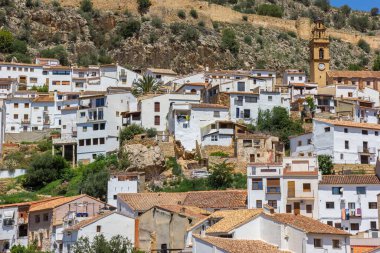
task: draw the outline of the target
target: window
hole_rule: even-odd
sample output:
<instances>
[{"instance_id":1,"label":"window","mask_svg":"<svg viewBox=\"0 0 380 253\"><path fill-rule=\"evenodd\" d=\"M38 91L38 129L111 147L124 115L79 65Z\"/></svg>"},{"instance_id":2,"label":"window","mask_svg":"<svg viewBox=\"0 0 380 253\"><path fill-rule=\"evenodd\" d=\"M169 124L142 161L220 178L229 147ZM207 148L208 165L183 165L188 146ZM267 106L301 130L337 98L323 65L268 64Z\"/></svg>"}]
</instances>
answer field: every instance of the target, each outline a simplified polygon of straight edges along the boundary
<instances>
[{"instance_id":1,"label":"window","mask_svg":"<svg viewBox=\"0 0 380 253\"><path fill-rule=\"evenodd\" d=\"M93 139L92 142L93 140L93 145L98 145L98 138L93 138Z\"/></svg>"},{"instance_id":2,"label":"window","mask_svg":"<svg viewBox=\"0 0 380 253\"><path fill-rule=\"evenodd\" d=\"M368 135L368 130L362 130L362 135Z\"/></svg>"},{"instance_id":3,"label":"window","mask_svg":"<svg viewBox=\"0 0 380 253\"><path fill-rule=\"evenodd\" d=\"M14 108L18 108L19 106L19 104L18 103L14 103Z\"/></svg>"},{"instance_id":4,"label":"window","mask_svg":"<svg viewBox=\"0 0 380 253\"><path fill-rule=\"evenodd\" d=\"M375 221L371 221L370 224L371 230L376 230L377 228L377 222Z\"/></svg>"},{"instance_id":5,"label":"window","mask_svg":"<svg viewBox=\"0 0 380 253\"><path fill-rule=\"evenodd\" d=\"M344 158L344 154L342 152L340 155L340 159L343 160Z\"/></svg>"},{"instance_id":6,"label":"window","mask_svg":"<svg viewBox=\"0 0 380 253\"><path fill-rule=\"evenodd\" d=\"M14 114L14 119L18 119L18 114Z\"/></svg>"},{"instance_id":7,"label":"window","mask_svg":"<svg viewBox=\"0 0 380 253\"><path fill-rule=\"evenodd\" d=\"M324 50L325 49L321 48L319 50L319 59L324 59Z\"/></svg>"},{"instance_id":8,"label":"window","mask_svg":"<svg viewBox=\"0 0 380 253\"><path fill-rule=\"evenodd\" d=\"M243 92L245 91L245 83L243 82L239 82L238 81L237 86L238 91Z\"/></svg>"},{"instance_id":9,"label":"window","mask_svg":"<svg viewBox=\"0 0 380 253\"><path fill-rule=\"evenodd\" d=\"M342 187L332 187L332 194L334 195L338 195L342 194Z\"/></svg>"},{"instance_id":10,"label":"window","mask_svg":"<svg viewBox=\"0 0 380 253\"><path fill-rule=\"evenodd\" d=\"M364 187L356 187L357 194L360 195L366 194L366 188Z\"/></svg>"},{"instance_id":11,"label":"window","mask_svg":"<svg viewBox=\"0 0 380 253\"><path fill-rule=\"evenodd\" d=\"M105 144L105 138L99 138L99 143L101 144Z\"/></svg>"},{"instance_id":12,"label":"window","mask_svg":"<svg viewBox=\"0 0 380 253\"><path fill-rule=\"evenodd\" d=\"M324 128L325 132L330 132L330 127L326 127Z\"/></svg>"},{"instance_id":13,"label":"window","mask_svg":"<svg viewBox=\"0 0 380 253\"><path fill-rule=\"evenodd\" d=\"M84 146L84 140L82 139L80 140L79 141L79 146Z\"/></svg>"},{"instance_id":14,"label":"window","mask_svg":"<svg viewBox=\"0 0 380 253\"><path fill-rule=\"evenodd\" d=\"M334 209L334 202L326 202L326 209Z\"/></svg>"},{"instance_id":15,"label":"window","mask_svg":"<svg viewBox=\"0 0 380 253\"><path fill-rule=\"evenodd\" d=\"M345 149L349 149L349 141L345 140Z\"/></svg>"},{"instance_id":16,"label":"window","mask_svg":"<svg viewBox=\"0 0 380 253\"><path fill-rule=\"evenodd\" d=\"M216 135L211 135L211 141L218 141L218 136Z\"/></svg>"},{"instance_id":17,"label":"window","mask_svg":"<svg viewBox=\"0 0 380 253\"><path fill-rule=\"evenodd\" d=\"M346 128L344 128L344 133L348 133L348 129Z\"/></svg>"},{"instance_id":18,"label":"window","mask_svg":"<svg viewBox=\"0 0 380 253\"><path fill-rule=\"evenodd\" d=\"M375 131L375 136L378 136L378 131Z\"/></svg>"},{"instance_id":19,"label":"window","mask_svg":"<svg viewBox=\"0 0 380 253\"><path fill-rule=\"evenodd\" d=\"M322 240L320 239L315 238L314 241L314 247L317 248L321 248L322 246Z\"/></svg>"},{"instance_id":20,"label":"window","mask_svg":"<svg viewBox=\"0 0 380 253\"><path fill-rule=\"evenodd\" d=\"M154 112L160 112L160 102L155 102L154 105Z\"/></svg>"},{"instance_id":21,"label":"window","mask_svg":"<svg viewBox=\"0 0 380 253\"><path fill-rule=\"evenodd\" d=\"M101 227L102 226L98 225L96 227L96 232L99 233L101 232Z\"/></svg>"},{"instance_id":22,"label":"window","mask_svg":"<svg viewBox=\"0 0 380 253\"><path fill-rule=\"evenodd\" d=\"M369 209L377 209L377 202L369 202L368 205L369 205Z\"/></svg>"},{"instance_id":23,"label":"window","mask_svg":"<svg viewBox=\"0 0 380 253\"><path fill-rule=\"evenodd\" d=\"M85 112L80 112L80 116L81 118L85 117L86 113L85 115Z\"/></svg>"},{"instance_id":24,"label":"window","mask_svg":"<svg viewBox=\"0 0 380 253\"><path fill-rule=\"evenodd\" d=\"M154 125L160 125L160 116L154 116Z\"/></svg>"},{"instance_id":25,"label":"window","mask_svg":"<svg viewBox=\"0 0 380 253\"><path fill-rule=\"evenodd\" d=\"M250 109L244 109L244 117L245 119L250 118Z\"/></svg>"},{"instance_id":26,"label":"window","mask_svg":"<svg viewBox=\"0 0 380 253\"><path fill-rule=\"evenodd\" d=\"M359 230L359 223L351 223L350 226L351 230Z\"/></svg>"},{"instance_id":27,"label":"window","mask_svg":"<svg viewBox=\"0 0 380 253\"><path fill-rule=\"evenodd\" d=\"M276 209L277 207L277 200L268 200L268 205Z\"/></svg>"},{"instance_id":28,"label":"window","mask_svg":"<svg viewBox=\"0 0 380 253\"><path fill-rule=\"evenodd\" d=\"M104 130L105 128L105 123L101 123L100 126L100 130Z\"/></svg>"},{"instance_id":29,"label":"window","mask_svg":"<svg viewBox=\"0 0 380 253\"><path fill-rule=\"evenodd\" d=\"M87 126L83 126L82 129L83 132L87 132Z\"/></svg>"},{"instance_id":30,"label":"window","mask_svg":"<svg viewBox=\"0 0 380 253\"><path fill-rule=\"evenodd\" d=\"M327 221L327 225L332 226L333 226L333 221Z\"/></svg>"},{"instance_id":31,"label":"window","mask_svg":"<svg viewBox=\"0 0 380 253\"><path fill-rule=\"evenodd\" d=\"M261 178L259 179L252 179L252 190L263 190L263 183Z\"/></svg>"},{"instance_id":32,"label":"window","mask_svg":"<svg viewBox=\"0 0 380 253\"><path fill-rule=\"evenodd\" d=\"M256 208L262 208L262 200L256 200Z\"/></svg>"},{"instance_id":33,"label":"window","mask_svg":"<svg viewBox=\"0 0 380 253\"><path fill-rule=\"evenodd\" d=\"M93 126L93 130L96 131L99 129L99 125L98 124L94 124Z\"/></svg>"},{"instance_id":34,"label":"window","mask_svg":"<svg viewBox=\"0 0 380 253\"><path fill-rule=\"evenodd\" d=\"M335 223L335 228L341 229L341 223Z\"/></svg>"},{"instance_id":35,"label":"window","mask_svg":"<svg viewBox=\"0 0 380 253\"><path fill-rule=\"evenodd\" d=\"M338 249L336 248L340 248L340 240L336 239L333 239L332 242L333 248Z\"/></svg>"},{"instance_id":36,"label":"window","mask_svg":"<svg viewBox=\"0 0 380 253\"><path fill-rule=\"evenodd\" d=\"M92 145L91 144L91 139L86 139L86 146Z\"/></svg>"},{"instance_id":37,"label":"window","mask_svg":"<svg viewBox=\"0 0 380 253\"><path fill-rule=\"evenodd\" d=\"M40 215L35 215L35 223L39 223L40 221Z\"/></svg>"},{"instance_id":38,"label":"window","mask_svg":"<svg viewBox=\"0 0 380 253\"><path fill-rule=\"evenodd\" d=\"M312 140L310 139L308 139L307 142L308 145L311 145L312 144Z\"/></svg>"},{"instance_id":39,"label":"window","mask_svg":"<svg viewBox=\"0 0 380 253\"><path fill-rule=\"evenodd\" d=\"M313 205L310 204L306 205L306 213L312 213L312 206Z\"/></svg>"},{"instance_id":40,"label":"window","mask_svg":"<svg viewBox=\"0 0 380 253\"><path fill-rule=\"evenodd\" d=\"M213 114L214 112L214 117L215 117L219 118L220 116L220 111L214 111Z\"/></svg>"},{"instance_id":41,"label":"window","mask_svg":"<svg viewBox=\"0 0 380 253\"><path fill-rule=\"evenodd\" d=\"M352 97L353 95L353 93L352 92L348 92L348 97Z\"/></svg>"},{"instance_id":42,"label":"window","mask_svg":"<svg viewBox=\"0 0 380 253\"><path fill-rule=\"evenodd\" d=\"M297 145L300 146L302 146L302 142L303 141L299 140Z\"/></svg>"},{"instance_id":43,"label":"window","mask_svg":"<svg viewBox=\"0 0 380 253\"><path fill-rule=\"evenodd\" d=\"M48 221L49 220L49 216L48 213L44 213L43 216L43 221Z\"/></svg>"},{"instance_id":44,"label":"window","mask_svg":"<svg viewBox=\"0 0 380 253\"><path fill-rule=\"evenodd\" d=\"M355 209L355 203L353 202L349 202L348 204L348 208L351 209Z\"/></svg>"},{"instance_id":45,"label":"window","mask_svg":"<svg viewBox=\"0 0 380 253\"><path fill-rule=\"evenodd\" d=\"M292 82L294 80L294 76L291 76L290 80L291 78Z\"/></svg>"},{"instance_id":46,"label":"window","mask_svg":"<svg viewBox=\"0 0 380 253\"><path fill-rule=\"evenodd\" d=\"M243 140L243 147L252 147L252 140Z\"/></svg>"},{"instance_id":47,"label":"window","mask_svg":"<svg viewBox=\"0 0 380 253\"><path fill-rule=\"evenodd\" d=\"M103 98L98 98L100 99L96 99L95 103L96 101L96 107L100 107L105 106L105 99Z\"/></svg>"},{"instance_id":48,"label":"window","mask_svg":"<svg viewBox=\"0 0 380 253\"><path fill-rule=\"evenodd\" d=\"M311 192L311 184L309 183L304 183L303 186L303 191L306 192Z\"/></svg>"},{"instance_id":49,"label":"window","mask_svg":"<svg viewBox=\"0 0 380 253\"><path fill-rule=\"evenodd\" d=\"M273 99L273 97L272 96L268 96L268 101L272 101Z\"/></svg>"},{"instance_id":50,"label":"window","mask_svg":"<svg viewBox=\"0 0 380 253\"><path fill-rule=\"evenodd\" d=\"M257 97L247 96L245 98L245 102L248 103L257 103Z\"/></svg>"},{"instance_id":51,"label":"window","mask_svg":"<svg viewBox=\"0 0 380 253\"><path fill-rule=\"evenodd\" d=\"M287 206L286 204L286 213L292 213L292 205L288 204Z\"/></svg>"}]
</instances>

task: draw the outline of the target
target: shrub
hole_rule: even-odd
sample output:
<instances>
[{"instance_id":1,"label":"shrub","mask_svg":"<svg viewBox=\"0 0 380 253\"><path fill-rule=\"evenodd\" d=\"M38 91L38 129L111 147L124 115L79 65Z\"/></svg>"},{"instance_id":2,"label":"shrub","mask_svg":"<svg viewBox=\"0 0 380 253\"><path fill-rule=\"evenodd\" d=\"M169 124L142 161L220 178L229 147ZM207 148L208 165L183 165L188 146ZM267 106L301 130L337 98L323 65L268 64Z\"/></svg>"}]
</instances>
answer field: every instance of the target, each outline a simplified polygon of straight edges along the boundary
<instances>
[{"instance_id":1,"label":"shrub","mask_svg":"<svg viewBox=\"0 0 380 253\"><path fill-rule=\"evenodd\" d=\"M66 49L62 46L60 45L55 47L42 50L40 52L41 57L48 58L55 58L59 60L62 65L68 65L68 58Z\"/></svg>"},{"instance_id":2,"label":"shrub","mask_svg":"<svg viewBox=\"0 0 380 253\"><path fill-rule=\"evenodd\" d=\"M175 22L171 24L170 23L170 28L172 33L176 35L178 34L185 28L184 24L176 22Z\"/></svg>"},{"instance_id":3,"label":"shrub","mask_svg":"<svg viewBox=\"0 0 380 253\"><path fill-rule=\"evenodd\" d=\"M248 35L247 34L244 38L244 42L248 45L252 45L252 37Z\"/></svg>"},{"instance_id":4,"label":"shrub","mask_svg":"<svg viewBox=\"0 0 380 253\"><path fill-rule=\"evenodd\" d=\"M314 3L314 5L318 7L325 12L328 12L329 11L331 7L330 2L329 0L315 0Z\"/></svg>"},{"instance_id":5,"label":"shrub","mask_svg":"<svg viewBox=\"0 0 380 253\"><path fill-rule=\"evenodd\" d=\"M148 128L147 130L146 128L146 133L149 138L152 138L156 136L157 134L157 130L154 128Z\"/></svg>"},{"instance_id":6,"label":"shrub","mask_svg":"<svg viewBox=\"0 0 380 253\"><path fill-rule=\"evenodd\" d=\"M226 153L221 151L217 151L215 152L210 153L210 156L227 157L228 157L230 156Z\"/></svg>"},{"instance_id":7,"label":"shrub","mask_svg":"<svg viewBox=\"0 0 380 253\"><path fill-rule=\"evenodd\" d=\"M371 16L377 16L379 13L379 8L375 7L371 9L370 12Z\"/></svg>"},{"instance_id":8,"label":"shrub","mask_svg":"<svg viewBox=\"0 0 380 253\"><path fill-rule=\"evenodd\" d=\"M150 0L137 0L138 8L138 12L142 15L148 12L150 7L152 4Z\"/></svg>"},{"instance_id":9,"label":"shrub","mask_svg":"<svg viewBox=\"0 0 380 253\"><path fill-rule=\"evenodd\" d=\"M213 21L212 24L214 29L217 30L219 27L219 23L215 21Z\"/></svg>"},{"instance_id":10,"label":"shrub","mask_svg":"<svg viewBox=\"0 0 380 253\"><path fill-rule=\"evenodd\" d=\"M6 53L11 51L11 47L12 47L14 41L14 37L13 37L12 33L4 29L1 29L0 32L0 52Z\"/></svg>"},{"instance_id":11,"label":"shrub","mask_svg":"<svg viewBox=\"0 0 380 253\"><path fill-rule=\"evenodd\" d=\"M319 155L318 158L319 169L322 173L324 175L331 175L332 173L333 166L332 157L328 155Z\"/></svg>"},{"instance_id":12,"label":"shrub","mask_svg":"<svg viewBox=\"0 0 380 253\"><path fill-rule=\"evenodd\" d=\"M24 54L26 54L28 49L27 48L27 43L24 41L22 41L17 39L15 40L14 40L11 46L11 51L14 52Z\"/></svg>"},{"instance_id":13,"label":"shrub","mask_svg":"<svg viewBox=\"0 0 380 253\"><path fill-rule=\"evenodd\" d=\"M198 24L199 27L205 27L205 25L204 21L199 21Z\"/></svg>"},{"instance_id":14,"label":"shrub","mask_svg":"<svg viewBox=\"0 0 380 253\"><path fill-rule=\"evenodd\" d=\"M82 0L80 3L80 10L86 13L87 12L89 13L93 11L93 4L91 0Z\"/></svg>"},{"instance_id":15,"label":"shrub","mask_svg":"<svg viewBox=\"0 0 380 253\"><path fill-rule=\"evenodd\" d=\"M122 37L127 38L132 37L134 34L139 32L141 28L141 22L135 19L128 19L127 21L120 24L119 23L118 32Z\"/></svg>"},{"instance_id":16,"label":"shrub","mask_svg":"<svg viewBox=\"0 0 380 253\"><path fill-rule=\"evenodd\" d=\"M227 29L224 29L222 33L222 38L221 47L225 50L229 50L231 53L236 54L239 52L239 45L236 39L236 37L235 32L231 29Z\"/></svg>"},{"instance_id":17,"label":"shrub","mask_svg":"<svg viewBox=\"0 0 380 253\"><path fill-rule=\"evenodd\" d=\"M158 17L153 17L151 22L152 26L154 26L156 28L162 28L163 23L161 19Z\"/></svg>"},{"instance_id":18,"label":"shrub","mask_svg":"<svg viewBox=\"0 0 380 253\"><path fill-rule=\"evenodd\" d=\"M276 17L282 17L283 13L283 9L280 6L272 4L260 4L257 9L257 13L260 15Z\"/></svg>"},{"instance_id":19,"label":"shrub","mask_svg":"<svg viewBox=\"0 0 380 253\"><path fill-rule=\"evenodd\" d=\"M339 29L343 28L346 24L346 16L345 18L344 14L340 13L334 13L332 17L332 18L334 25L335 28Z\"/></svg>"},{"instance_id":20,"label":"shrub","mask_svg":"<svg viewBox=\"0 0 380 253\"><path fill-rule=\"evenodd\" d=\"M348 70L353 71L358 71L362 70L362 67L357 64L349 64L348 69Z\"/></svg>"},{"instance_id":21,"label":"shrub","mask_svg":"<svg viewBox=\"0 0 380 253\"><path fill-rule=\"evenodd\" d=\"M369 20L367 16L359 16L352 14L350 17L349 22L350 26L351 26L355 29L361 32L365 32L369 27Z\"/></svg>"},{"instance_id":22,"label":"shrub","mask_svg":"<svg viewBox=\"0 0 380 253\"><path fill-rule=\"evenodd\" d=\"M220 164L215 164L211 166L210 171L211 169L211 174L208 178L208 184L211 188L216 189L224 189L229 188L232 186L233 180L233 167L225 162L224 162Z\"/></svg>"},{"instance_id":23,"label":"shrub","mask_svg":"<svg viewBox=\"0 0 380 253\"><path fill-rule=\"evenodd\" d=\"M278 36L277 35L278 40L288 40L288 34L286 33L281 32Z\"/></svg>"},{"instance_id":24,"label":"shrub","mask_svg":"<svg viewBox=\"0 0 380 253\"><path fill-rule=\"evenodd\" d=\"M185 29L185 30L181 37L181 40L184 41L190 42L193 41L198 41L199 37L198 31L193 27L189 26Z\"/></svg>"},{"instance_id":25,"label":"shrub","mask_svg":"<svg viewBox=\"0 0 380 253\"><path fill-rule=\"evenodd\" d=\"M195 9L191 9L190 12L190 16L195 19L199 18L198 17L198 14L196 10Z\"/></svg>"},{"instance_id":26,"label":"shrub","mask_svg":"<svg viewBox=\"0 0 380 253\"><path fill-rule=\"evenodd\" d=\"M351 12L351 8L346 4L340 7L340 12L346 16L347 17L349 16Z\"/></svg>"},{"instance_id":27,"label":"shrub","mask_svg":"<svg viewBox=\"0 0 380 253\"><path fill-rule=\"evenodd\" d=\"M122 129L119 135L120 144L121 144L126 140L132 140L135 135L144 133L144 128L135 124L132 124Z\"/></svg>"},{"instance_id":28,"label":"shrub","mask_svg":"<svg viewBox=\"0 0 380 253\"><path fill-rule=\"evenodd\" d=\"M380 55L377 55L374 61L373 70L376 71L380 71Z\"/></svg>"},{"instance_id":29,"label":"shrub","mask_svg":"<svg viewBox=\"0 0 380 253\"><path fill-rule=\"evenodd\" d=\"M184 10L179 10L177 14L180 19L186 19L186 14Z\"/></svg>"},{"instance_id":30,"label":"shrub","mask_svg":"<svg viewBox=\"0 0 380 253\"><path fill-rule=\"evenodd\" d=\"M371 52L370 51L370 46L365 40L361 39L360 39L358 43L358 47L359 47L364 51L367 53Z\"/></svg>"},{"instance_id":31,"label":"shrub","mask_svg":"<svg viewBox=\"0 0 380 253\"><path fill-rule=\"evenodd\" d=\"M287 34L291 37L296 38L297 36L297 34L295 32L291 31L290 30Z\"/></svg>"},{"instance_id":32,"label":"shrub","mask_svg":"<svg viewBox=\"0 0 380 253\"><path fill-rule=\"evenodd\" d=\"M16 53L14 53L7 55L6 60L7 61L9 62L12 61L13 58L16 58L18 62L27 63L32 63L32 60L30 56L26 54L20 53L14 52Z\"/></svg>"}]
</instances>

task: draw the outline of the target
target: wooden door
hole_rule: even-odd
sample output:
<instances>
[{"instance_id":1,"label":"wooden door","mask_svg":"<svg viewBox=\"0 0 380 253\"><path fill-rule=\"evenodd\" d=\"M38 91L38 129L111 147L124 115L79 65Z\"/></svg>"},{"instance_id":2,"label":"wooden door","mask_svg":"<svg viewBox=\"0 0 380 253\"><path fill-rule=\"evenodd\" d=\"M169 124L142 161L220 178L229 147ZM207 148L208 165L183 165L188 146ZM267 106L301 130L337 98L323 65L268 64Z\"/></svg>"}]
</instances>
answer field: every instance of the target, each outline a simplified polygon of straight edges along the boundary
<instances>
[{"instance_id":1,"label":"wooden door","mask_svg":"<svg viewBox=\"0 0 380 253\"><path fill-rule=\"evenodd\" d=\"M288 197L295 197L295 181L288 181Z\"/></svg>"},{"instance_id":2,"label":"wooden door","mask_svg":"<svg viewBox=\"0 0 380 253\"><path fill-rule=\"evenodd\" d=\"M299 215L300 213L300 203L299 202L295 202L294 205L294 213L295 215Z\"/></svg>"}]
</instances>

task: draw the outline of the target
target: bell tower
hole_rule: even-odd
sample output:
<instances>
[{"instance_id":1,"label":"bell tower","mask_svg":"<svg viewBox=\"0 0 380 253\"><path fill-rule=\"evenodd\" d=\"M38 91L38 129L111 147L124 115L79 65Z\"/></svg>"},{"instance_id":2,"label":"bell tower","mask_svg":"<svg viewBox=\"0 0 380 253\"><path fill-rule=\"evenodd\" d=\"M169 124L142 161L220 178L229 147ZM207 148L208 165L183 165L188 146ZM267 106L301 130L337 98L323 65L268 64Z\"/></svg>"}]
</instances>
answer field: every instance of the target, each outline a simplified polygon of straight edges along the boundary
<instances>
[{"instance_id":1,"label":"bell tower","mask_svg":"<svg viewBox=\"0 0 380 253\"><path fill-rule=\"evenodd\" d=\"M326 28L323 23L322 19L317 19L314 23L312 30L312 35L309 46L310 46L310 77L311 81L317 83L318 87L322 87L326 86L327 79L326 74L330 67L329 38L326 33Z\"/></svg>"}]
</instances>

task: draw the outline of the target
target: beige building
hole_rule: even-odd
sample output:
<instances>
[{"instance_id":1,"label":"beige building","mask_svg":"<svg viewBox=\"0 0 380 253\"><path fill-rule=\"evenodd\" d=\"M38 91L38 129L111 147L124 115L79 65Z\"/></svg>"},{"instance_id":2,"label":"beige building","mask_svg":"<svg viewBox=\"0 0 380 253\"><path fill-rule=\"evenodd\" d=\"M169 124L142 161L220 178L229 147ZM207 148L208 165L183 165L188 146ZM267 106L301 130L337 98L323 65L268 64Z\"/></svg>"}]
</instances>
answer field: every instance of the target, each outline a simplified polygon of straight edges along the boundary
<instances>
[{"instance_id":1,"label":"beige building","mask_svg":"<svg viewBox=\"0 0 380 253\"><path fill-rule=\"evenodd\" d=\"M284 155L284 145L280 142L278 137L260 133L255 134L237 134L235 144L235 154L238 162L259 163L268 163L281 162Z\"/></svg>"},{"instance_id":2,"label":"beige building","mask_svg":"<svg viewBox=\"0 0 380 253\"><path fill-rule=\"evenodd\" d=\"M317 83L319 87L326 86L326 73L329 71L330 67L329 38L326 32L326 28L324 25L322 20L319 19L315 21L314 26L312 30L312 37L310 41L310 76L311 82Z\"/></svg>"},{"instance_id":3,"label":"beige building","mask_svg":"<svg viewBox=\"0 0 380 253\"><path fill-rule=\"evenodd\" d=\"M330 84L337 84L356 85L361 89L365 88L365 87L374 89L375 90L380 91L380 71L328 71L327 74L327 83Z\"/></svg>"}]
</instances>

